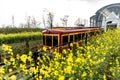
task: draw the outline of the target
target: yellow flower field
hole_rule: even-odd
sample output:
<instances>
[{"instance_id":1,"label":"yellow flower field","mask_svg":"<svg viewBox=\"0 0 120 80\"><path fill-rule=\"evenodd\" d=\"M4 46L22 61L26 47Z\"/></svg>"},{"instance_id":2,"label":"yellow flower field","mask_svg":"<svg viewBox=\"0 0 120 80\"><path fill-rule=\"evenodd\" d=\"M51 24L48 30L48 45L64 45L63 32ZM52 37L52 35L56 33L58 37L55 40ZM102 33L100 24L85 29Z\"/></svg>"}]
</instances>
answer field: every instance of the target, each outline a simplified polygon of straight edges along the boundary
<instances>
[{"instance_id":1,"label":"yellow flower field","mask_svg":"<svg viewBox=\"0 0 120 80\"><path fill-rule=\"evenodd\" d=\"M115 29L117 30L108 30L107 32L97 36L93 37L93 39L89 41L87 45L78 47L77 49L73 51L74 50L63 51L63 54L61 54L57 53L52 55L52 58L49 57L45 55L41 57L37 57L36 60L36 65L34 60L32 57L32 52L29 52L28 56L27 54L20 55L18 53L15 57L11 54L11 59L9 60L5 59L6 66L0 67L0 80L5 79L9 80L12 76L14 78L12 79L17 79L17 76L13 75L9 75L8 73L17 70L22 79L26 80L32 78L30 79L43 80L119 80L120 78L120 29ZM11 47L10 47L7 45L3 44L3 52L5 53L12 53ZM28 65L30 65L29 67L28 69Z\"/></svg>"}]
</instances>

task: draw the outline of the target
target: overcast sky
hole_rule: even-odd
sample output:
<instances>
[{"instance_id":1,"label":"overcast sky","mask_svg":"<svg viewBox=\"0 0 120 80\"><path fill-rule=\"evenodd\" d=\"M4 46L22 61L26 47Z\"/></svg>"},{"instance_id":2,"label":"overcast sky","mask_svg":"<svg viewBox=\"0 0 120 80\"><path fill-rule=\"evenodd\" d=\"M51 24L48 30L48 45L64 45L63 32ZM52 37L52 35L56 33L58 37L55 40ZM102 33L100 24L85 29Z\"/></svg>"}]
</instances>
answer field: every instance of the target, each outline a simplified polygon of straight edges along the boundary
<instances>
[{"instance_id":1,"label":"overcast sky","mask_svg":"<svg viewBox=\"0 0 120 80\"><path fill-rule=\"evenodd\" d=\"M58 23L60 23L60 18L61 18L65 15L69 15L69 22L68 20L69 26L73 26L76 19L79 17L83 19L85 19L89 20L90 16L94 15L96 11L104 6L115 3L120 3L120 0L0 0L0 26L4 24L7 25L11 25L12 23L12 15L14 15L15 19L15 25L17 25L21 23L25 23L25 17L28 16L35 16L36 20L40 21L41 23L42 21L42 15L44 14L43 11L45 8L50 11L54 13L54 25Z\"/></svg>"}]
</instances>

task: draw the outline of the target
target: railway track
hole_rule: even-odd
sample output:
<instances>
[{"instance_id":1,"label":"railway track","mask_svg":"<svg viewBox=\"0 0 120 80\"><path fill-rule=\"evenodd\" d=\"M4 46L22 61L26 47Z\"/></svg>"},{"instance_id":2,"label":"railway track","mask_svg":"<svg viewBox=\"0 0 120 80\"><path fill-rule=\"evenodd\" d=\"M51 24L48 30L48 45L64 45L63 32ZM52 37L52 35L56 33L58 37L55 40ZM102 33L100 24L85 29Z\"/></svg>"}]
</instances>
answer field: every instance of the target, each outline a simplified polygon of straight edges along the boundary
<instances>
[{"instance_id":1,"label":"railway track","mask_svg":"<svg viewBox=\"0 0 120 80\"><path fill-rule=\"evenodd\" d=\"M4 59L4 58L8 60L10 59L11 55L2 55L1 53L0 58L0 67L4 67L5 66ZM20 74L19 74L17 70L15 70L11 72L4 75L10 76L15 75L17 79L18 80L24 80ZM27 65L26 68L29 69L30 67L30 65Z\"/></svg>"},{"instance_id":2,"label":"railway track","mask_svg":"<svg viewBox=\"0 0 120 80\"><path fill-rule=\"evenodd\" d=\"M18 74L20 73L16 70L15 70L11 72L4 75L10 76L15 75L16 76L16 80L24 80L22 76L20 75L22 74ZM6 63L2 62L0 63L0 67L5 66L5 64ZM33 80L33 77L30 77L29 75L27 76L26 76L29 80ZM30 67L30 65L27 65L26 68L29 69Z\"/></svg>"},{"instance_id":3,"label":"railway track","mask_svg":"<svg viewBox=\"0 0 120 80\"><path fill-rule=\"evenodd\" d=\"M0 62L0 66L2 66L6 64L4 62Z\"/></svg>"},{"instance_id":4,"label":"railway track","mask_svg":"<svg viewBox=\"0 0 120 80\"><path fill-rule=\"evenodd\" d=\"M18 72L18 70L15 70L9 73L4 74L8 76L12 76L12 75L15 75L17 80L24 80L21 74ZM45 54L42 52L40 55L38 52L36 55L34 55L33 59L34 59L34 63L35 65L37 64L35 60L38 56L41 56ZM0 57L1 60L2 60L0 63L0 67L5 66L5 63L3 62L4 57L2 56L2 57ZM29 80L34 80L34 77L31 76L29 76L30 75L26 76ZM27 64L26 68L29 70L31 66L30 64ZM6 57L8 59L11 57L6 55L7 57ZM32 66L32 67L35 67L35 66ZM36 63L36 64L35 64ZM20 70L19 70L20 71Z\"/></svg>"},{"instance_id":5,"label":"railway track","mask_svg":"<svg viewBox=\"0 0 120 80\"><path fill-rule=\"evenodd\" d=\"M8 55L4 54L6 55L1 54L0 57L0 66L5 65L4 61L3 63L4 58L7 59L8 59L12 56L10 55Z\"/></svg>"}]
</instances>

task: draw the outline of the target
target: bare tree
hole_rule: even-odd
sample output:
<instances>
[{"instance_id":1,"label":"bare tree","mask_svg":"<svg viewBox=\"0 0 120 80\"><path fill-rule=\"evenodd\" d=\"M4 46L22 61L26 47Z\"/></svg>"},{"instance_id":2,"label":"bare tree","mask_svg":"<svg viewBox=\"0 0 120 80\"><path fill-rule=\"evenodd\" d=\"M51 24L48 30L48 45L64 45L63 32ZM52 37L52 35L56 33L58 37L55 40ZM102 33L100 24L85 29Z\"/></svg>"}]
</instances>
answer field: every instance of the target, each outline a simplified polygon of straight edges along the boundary
<instances>
[{"instance_id":1,"label":"bare tree","mask_svg":"<svg viewBox=\"0 0 120 80\"><path fill-rule=\"evenodd\" d=\"M59 23L56 23L55 26L58 27L59 25Z\"/></svg>"},{"instance_id":2,"label":"bare tree","mask_svg":"<svg viewBox=\"0 0 120 80\"><path fill-rule=\"evenodd\" d=\"M85 25L82 23L82 19L78 18L75 22L74 24L77 26L79 26L83 27Z\"/></svg>"},{"instance_id":3,"label":"bare tree","mask_svg":"<svg viewBox=\"0 0 120 80\"><path fill-rule=\"evenodd\" d=\"M59 19L62 21L63 26L67 26L68 17L70 16L66 15L62 18Z\"/></svg>"},{"instance_id":4,"label":"bare tree","mask_svg":"<svg viewBox=\"0 0 120 80\"><path fill-rule=\"evenodd\" d=\"M49 11L45 8L44 7L42 18L43 20L43 24L46 29L46 13Z\"/></svg>"},{"instance_id":5,"label":"bare tree","mask_svg":"<svg viewBox=\"0 0 120 80\"><path fill-rule=\"evenodd\" d=\"M86 27L87 23L87 19L84 19L84 24Z\"/></svg>"},{"instance_id":6,"label":"bare tree","mask_svg":"<svg viewBox=\"0 0 120 80\"><path fill-rule=\"evenodd\" d=\"M49 26L51 30L53 26L53 20L54 16L52 12L49 12L48 14L48 18L47 23L48 21L48 26Z\"/></svg>"},{"instance_id":7,"label":"bare tree","mask_svg":"<svg viewBox=\"0 0 120 80\"><path fill-rule=\"evenodd\" d=\"M33 16L31 20L31 26L35 28L37 26L37 22L34 16Z\"/></svg>"},{"instance_id":8,"label":"bare tree","mask_svg":"<svg viewBox=\"0 0 120 80\"><path fill-rule=\"evenodd\" d=\"M26 16L26 25L29 29L31 26L30 27L31 20L31 16Z\"/></svg>"},{"instance_id":9,"label":"bare tree","mask_svg":"<svg viewBox=\"0 0 120 80\"><path fill-rule=\"evenodd\" d=\"M12 28L12 25L7 25L4 27L8 28Z\"/></svg>"},{"instance_id":10,"label":"bare tree","mask_svg":"<svg viewBox=\"0 0 120 80\"><path fill-rule=\"evenodd\" d=\"M21 23L19 25L20 28L24 28L25 26L25 24Z\"/></svg>"},{"instance_id":11,"label":"bare tree","mask_svg":"<svg viewBox=\"0 0 120 80\"><path fill-rule=\"evenodd\" d=\"M46 27L45 18L43 14L42 18L43 16L43 24L46 29Z\"/></svg>"},{"instance_id":12,"label":"bare tree","mask_svg":"<svg viewBox=\"0 0 120 80\"><path fill-rule=\"evenodd\" d=\"M75 22L74 24L77 26L80 26L81 24L81 19L79 17Z\"/></svg>"},{"instance_id":13,"label":"bare tree","mask_svg":"<svg viewBox=\"0 0 120 80\"><path fill-rule=\"evenodd\" d=\"M2 28L5 28L6 25L4 24L2 24Z\"/></svg>"},{"instance_id":14,"label":"bare tree","mask_svg":"<svg viewBox=\"0 0 120 80\"><path fill-rule=\"evenodd\" d=\"M53 25L53 21L54 15L53 13L49 11L45 8L43 11L44 12L43 17L43 22L45 29L46 27L52 29Z\"/></svg>"},{"instance_id":15,"label":"bare tree","mask_svg":"<svg viewBox=\"0 0 120 80\"><path fill-rule=\"evenodd\" d=\"M31 19L31 26L34 28L39 27L41 23L42 22L38 22L35 18L34 15Z\"/></svg>"},{"instance_id":16,"label":"bare tree","mask_svg":"<svg viewBox=\"0 0 120 80\"><path fill-rule=\"evenodd\" d=\"M14 23L14 16L12 16L12 26L14 27L15 26Z\"/></svg>"},{"instance_id":17,"label":"bare tree","mask_svg":"<svg viewBox=\"0 0 120 80\"><path fill-rule=\"evenodd\" d=\"M37 21L35 17L33 16L26 16L25 21L26 19L26 24L20 24L20 26L30 28L36 28L40 26L41 22Z\"/></svg>"}]
</instances>

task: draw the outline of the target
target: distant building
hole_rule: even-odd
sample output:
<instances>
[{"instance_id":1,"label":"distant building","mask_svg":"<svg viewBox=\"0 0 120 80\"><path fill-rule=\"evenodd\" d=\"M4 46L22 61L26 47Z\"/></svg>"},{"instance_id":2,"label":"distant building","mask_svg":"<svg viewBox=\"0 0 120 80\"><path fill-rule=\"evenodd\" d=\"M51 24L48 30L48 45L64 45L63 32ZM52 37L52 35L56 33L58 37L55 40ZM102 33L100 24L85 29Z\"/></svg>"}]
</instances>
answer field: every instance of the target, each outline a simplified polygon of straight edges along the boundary
<instances>
[{"instance_id":1,"label":"distant building","mask_svg":"<svg viewBox=\"0 0 120 80\"><path fill-rule=\"evenodd\" d=\"M103 7L96 12L96 14L90 17L90 26L93 27L97 26L98 27L103 27L105 31L109 28L115 28L120 27L120 3L115 3L117 4L111 4Z\"/></svg>"}]
</instances>

